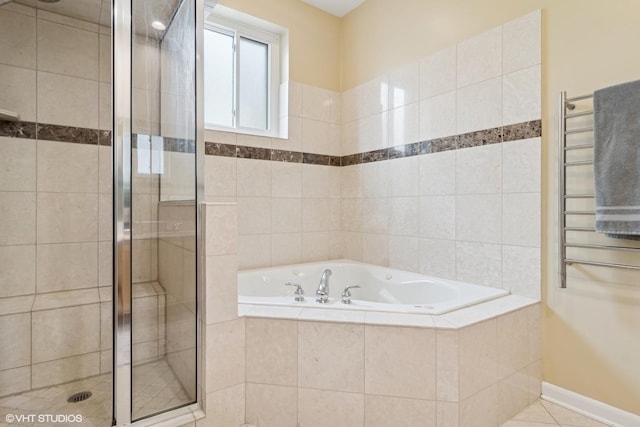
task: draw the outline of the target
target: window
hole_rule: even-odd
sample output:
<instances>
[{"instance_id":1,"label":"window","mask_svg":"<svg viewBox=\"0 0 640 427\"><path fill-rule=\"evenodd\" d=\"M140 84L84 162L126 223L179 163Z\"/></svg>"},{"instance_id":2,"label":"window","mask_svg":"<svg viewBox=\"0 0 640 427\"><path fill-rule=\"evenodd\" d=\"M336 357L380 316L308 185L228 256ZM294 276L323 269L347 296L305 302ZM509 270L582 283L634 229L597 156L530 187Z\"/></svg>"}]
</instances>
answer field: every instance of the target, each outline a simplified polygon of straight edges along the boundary
<instances>
[{"instance_id":1,"label":"window","mask_svg":"<svg viewBox=\"0 0 640 427\"><path fill-rule=\"evenodd\" d=\"M230 19L222 6L217 6L206 20L204 39L204 82L205 124L207 128L227 130L231 129L237 132L274 136L278 136L280 69L280 34L266 30L249 22L239 22L237 18L239 14L235 12L234 19Z\"/></svg>"}]
</instances>

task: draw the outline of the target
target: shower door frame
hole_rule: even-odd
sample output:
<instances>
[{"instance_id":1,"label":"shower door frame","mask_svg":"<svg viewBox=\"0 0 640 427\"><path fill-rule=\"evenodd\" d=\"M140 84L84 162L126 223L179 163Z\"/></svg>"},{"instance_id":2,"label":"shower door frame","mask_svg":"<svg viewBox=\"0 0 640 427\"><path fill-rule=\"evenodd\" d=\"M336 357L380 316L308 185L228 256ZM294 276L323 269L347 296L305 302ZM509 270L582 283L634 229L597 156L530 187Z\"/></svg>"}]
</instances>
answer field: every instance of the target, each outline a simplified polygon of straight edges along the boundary
<instances>
[{"instance_id":1,"label":"shower door frame","mask_svg":"<svg viewBox=\"0 0 640 427\"><path fill-rule=\"evenodd\" d=\"M132 54L133 50L132 21L132 0L112 0L112 98L113 206L113 371L112 404L113 424L117 426L132 425L132 350L131 295L132 277L131 254L132 248L131 223L132 177L131 173L132 133ZM203 417L202 397L203 373L202 367L203 347L201 304L204 287L204 277L201 259L203 236L200 205L204 200L204 155L205 151L203 102L202 95L204 86L203 73L204 0L181 0L195 2L195 21L196 143L195 164L196 180L196 288L196 403L160 413L133 423L142 426L172 419L183 422L193 421L194 416Z\"/></svg>"}]
</instances>

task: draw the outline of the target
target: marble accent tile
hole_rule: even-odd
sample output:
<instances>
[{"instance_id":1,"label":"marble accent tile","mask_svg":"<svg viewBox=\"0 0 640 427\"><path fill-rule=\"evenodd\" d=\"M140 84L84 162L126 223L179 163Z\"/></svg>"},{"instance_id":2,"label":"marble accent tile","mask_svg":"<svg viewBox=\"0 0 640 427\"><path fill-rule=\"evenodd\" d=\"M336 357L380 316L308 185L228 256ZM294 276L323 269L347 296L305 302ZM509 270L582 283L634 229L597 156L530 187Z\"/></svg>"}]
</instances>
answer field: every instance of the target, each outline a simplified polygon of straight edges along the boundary
<instances>
[{"instance_id":1,"label":"marble accent tile","mask_svg":"<svg viewBox=\"0 0 640 427\"><path fill-rule=\"evenodd\" d=\"M37 50L38 70L70 76L94 80L98 80L99 64L99 45L98 34L88 31L39 19L37 26Z\"/></svg>"},{"instance_id":2,"label":"marble accent tile","mask_svg":"<svg viewBox=\"0 0 640 427\"><path fill-rule=\"evenodd\" d=\"M456 47L454 46L435 53L427 57L420 60L420 99L425 99L451 91L456 89Z\"/></svg>"},{"instance_id":3,"label":"marble accent tile","mask_svg":"<svg viewBox=\"0 0 640 427\"><path fill-rule=\"evenodd\" d=\"M165 152L184 153L195 153L195 141L190 139L179 138L169 137L163 137L163 148Z\"/></svg>"},{"instance_id":4,"label":"marble accent tile","mask_svg":"<svg viewBox=\"0 0 640 427\"><path fill-rule=\"evenodd\" d=\"M298 321L271 319L247 319L246 331L247 335L246 370L246 382L288 386L296 386L298 379L297 375L298 339Z\"/></svg>"},{"instance_id":5,"label":"marble accent tile","mask_svg":"<svg viewBox=\"0 0 640 427\"><path fill-rule=\"evenodd\" d=\"M98 270L98 244L93 242L77 243L46 245L39 245L37 257L37 284L38 292L51 292L74 289L79 289L97 286Z\"/></svg>"},{"instance_id":6,"label":"marble accent tile","mask_svg":"<svg viewBox=\"0 0 640 427\"><path fill-rule=\"evenodd\" d=\"M388 160L388 151L389 150L385 149L378 150L362 153L362 163L368 163L377 162L381 161Z\"/></svg>"},{"instance_id":7,"label":"marble accent tile","mask_svg":"<svg viewBox=\"0 0 640 427\"><path fill-rule=\"evenodd\" d=\"M497 244L466 242L456 242L456 279L465 282L494 287L498 288L502 287L502 254L501 245Z\"/></svg>"},{"instance_id":8,"label":"marble accent tile","mask_svg":"<svg viewBox=\"0 0 640 427\"><path fill-rule=\"evenodd\" d=\"M12 111L19 114L20 120L30 122L36 120L36 112L37 108L36 99L36 73L35 71L8 65L0 65L0 91L3 95L2 100L2 109ZM2 52L10 52L14 49L12 47Z\"/></svg>"},{"instance_id":9,"label":"marble accent tile","mask_svg":"<svg viewBox=\"0 0 640 427\"><path fill-rule=\"evenodd\" d=\"M36 194L24 192L0 192L0 216L3 220L0 223L0 245L15 245L34 244L36 240Z\"/></svg>"},{"instance_id":10,"label":"marble accent tile","mask_svg":"<svg viewBox=\"0 0 640 427\"><path fill-rule=\"evenodd\" d=\"M100 309L98 304L89 304L80 306L33 312L32 317L32 360L34 364L86 353L100 351ZM99 357L97 363L99 369Z\"/></svg>"},{"instance_id":11,"label":"marble accent tile","mask_svg":"<svg viewBox=\"0 0 640 427\"><path fill-rule=\"evenodd\" d=\"M365 326L365 393L371 394L432 400L436 398L436 383L435 372L436 366L435 331L430 329ZM407 352L408 347L413 350Z\"/></svg>"},{"instance_id":12,"label":"marble accent tile","mask_svg":"<svg viewBox=\"0 0 640 427\"><path fill-rule=\"evenodd\" d=\"M0 298L31 294L35 293L36 275L36 245L22 245L20 246L0 246L0 271L3 271L0 275Z\"/></svg>"},{"instance_id":13,"label":"marble accent tile","mask_svg":"<svg viewBox=\"0 0 640 427\"><path fill-rule=\"evenodd\" d=\"M347 426L359 427L364 425L364 395L360 393L347 393L336 391L331 391L317 390L305 388L298 388L298 425L308 427L324 427Z\"/></svg>"},{"instance_id":14,"label":"marble accent tile","mask_svg":"<svg viewBox=\"0 0 640 427\"><path fill-rule=\"evenodd\" d=\"M271 150L268 148L255 147L243 146L236 146L236 157L239 158L246 159L269 160L271 159Z\"/></svg>"},{"instance_id":15,"label":"marble accent tile","mask_svg":"<svg viewBox=\"0 0 640 427\"><path fill-rule=\"evenodd\" d=\"M430 239L420 239L419 245L420 255L420 261L419 272L423 274L450 279L456 279L456 244L455 240Z\"/></svg>"},{"instance_id":16,"label":"marble accent tile","mask_svg":"<svg viewBox=\"0 0 640 427\"><path fill-rule=\"evenodd\" d=\"M503 124L506 125L530 121L537 120L541 117L541 65L535 65L535 66L511 73L503 75Z\"/></svg>"},{"instance_id":17,"label":"marble accent tile","mask_svg":"<svg viewBox=\"0 0 640 427\"><path fill-rule=\"evenodd\" d=\"M52 193L38 193L37 200L38 209L37 216L37 238L39 244L50 243L85 242L98 240L98 194Z\"/></svg>"},{"instance_id":18,"label":"marble accent tile","mask_svg":"<svg viewBox=\"0 0 640 427\"><path fill-rule=\"evenodd\" d=\"M330 159L329 165L338 167L342 166L342 161L340 156L331 156Z\"/></svg>"},{"instance_id":19,"label":"marble accent tile","mask_svg":"<svg viewBox=\"0 0 640 427\"><path fill-rule=\"evenodd\" d=\"M31 386L31 366L26 366L24 367L0 371L0 396L4 396L30 390Z\"/></svg>"},{"instance_id":20,"label":"marble accent tile","mask_svg":"<svg viewBox=\"0 0 640 427\"><path fill-rule=\"evenodd\" d=\"M501 143L503 139L503 127L498 127L496 128L484 130L458 135L457 148L460 149Z\"/></svg>"},{"instance_id":21,"label":"marble accent tile","mask_svg":"<svg viewBox=\"0 0 640 427\"><path fill-rule=\"evenodd\" d=\"M364 329L363 325L311 322L298 322L298 386L302 388L307 387L326 390L354 392L363 393L364 377ZM332 369L324 369L326 364L330 360ZM324 375L317 375L320 371ZM299 389L301 395L303 390Z\"/></svg>"},{"instance_id":22,"label":"marble accent tile","mask_svg":"<svg viewBox=\"0 0 640 427\"><path fill-rule=\"evenodd\" d=\"M302 163L306 164L321 165L330 165L332 156L321 154L307 153L303 153L303 158Z\"/></svg>"},{"instance_id":23,"label":"marble accent tile","mask_svg":"<svg viewBox=\"0 0 640 427\"><path fill-rule=\"evenodd\" d=\"M297 427L297 408L298 390L294 387L288 387L260 384L247 383L246 388L246 422L263 427Z\"/></svg>"},{"instance_id":24,"label":"marble accent tile","mask_svg":"<svg viewBox=\"0 0 640 427\"><path fill-rule=\"evenodd\" d=\"M415 156L420 154L420 142L416 142L411 144L399 145L393 146L388 149L388 153L389 159L398 159L402 158Z\"/></svg>"},{"instance_id":25,"label":"marble accent tile","mask_svg":"<svg viewBox=\"0 0 640 427\"><path fill-rule=\"evenodd\" d=\"M58 125L95 129L99 128L99 105L96 101L99 97L99 82L38 71L37 76L38 91L37 96L37 111L39 123L57 124Z\"/></svg>"},{"instance_id":26,"label":"marble accent tile","mask_svg":"<svg viewBox=\"0 0 640 427\"><path fill-rule=\"evenodd\" d=\"M11 13L4 8L0 13L0 28L2 28L3 36L0 40L0 51L3 52L1 63L23 68L36 69L36 18L15 13Z\"/></svg>"},{"instance_id":27,"label":"marble accent tile","mask_svg":"<svg viewBox=\"0 0 640 427\"><path fill-rule=\"evenodd\" d=\"M0 136L5 137L17 138L34 139L36 138L36 123L32 122L14 122L10 121L0 120Z\"/></svg>"},{"instance_id":28,"label":"marble accent tile","mask_svg":"<svg viewBox=\"0 0 640 427\"><path fill-rule=\"evenodd\" d=\"M478 83L462 88L457 91L457 133L465 133L472 132L484 129L491 129L502 125L502 112L503 108L502 95L502 78L499 77Z\"/></svg>"},{"instance_id":29,"label":"marble accent tile","mask_svg":"<svg viewBox=\"0 0 640 427\"><path fill-rule=\"evenodd\" d=\"M98 145L99 135L97 129L90 129L67 126L63 126L37 123L37 139L42 140L69 142L79 144L87 144Z\"/></svg>"},{"instance_id":30,"label":"marble accent tile","mask_svg":"<svg viewBox=\"0 0 640 427\"><path fill-rule=\"evenodd\" d=\"M456 150L458 137L456 136L449 136L451 137L440 138L428 141L424 141L420 143L420 150L419 154L426 154L435 153L453 150Z\"/></svg>"},{"instance_id":31,"label":"marble accent tile","mask_svg":"<svg viewBox=\"0 0 640 427\"><path fill-rule=\"evenodd\" d=\"M456 92L453 91L425 99L420 102L420 140L427 140L440 138L456 134L456 112L458 107L456 104Z\"/></svg>"},{"instance_id":32,"label":"marble accent tile","mask_svg":"<svg viewBox=\"0 0 640 427\"><path fill-rule=\"evenodd\" d=\"M503 139L505 142L508 141L520 140L541 137L542 133L542 129L541 120L532 120L532 121L506 126L503 129Z\"/></svg>"},{"instance_id":33,"label":"marble accent tile","mask_svg":"<svg viewBox=\"0 0 640 427\"><path fill-rule=\"evenodd\" d=\"M31 316L28 312L21 314L17 314L4 316L0 316L0 338L4 344L0 350L0 371L3 370L29 365L31 362Z\"/></svg>"},{"instance_id":34,"label":"marble accent tile","mask_svg":"<svg viewBox=\"0 0 640 427\"><path fill-rule=\"evenodd\" d=\"M465 195L456 197L456 231L455 235L457 240L473 242L494 243L501 243L502 239L502 213L499 207L502 199L501 194L485 194L481 195Z\"/></svg>"},{"instance_id":35,"label":"marble accent tile","mask_svg":"<svg viewBox=\"0 0 640 427\"><path fill-rule=\"evenodd\" d=\"M303 163L303 153L299 152L292 151L276 150L271 150L271 160L274 161L286 162L295 163Z\"/></svg>"},{"instance_id":36,"label":"marble accent tile","mask_svg":"<svg viewBox=\"0 0 640 427\"><path fill-rule=\"evenodd\" d=\"M457 87L461 88L502 75L502 27L497 27L457 44Z\"/></svg>"},{"instance_id":37,"label":"marble accent tile","mask_svg":"<svg viewBox=\"0 0 640 427\"><path fill-rule=\"evenodd\" d=\"M229 157L236 158L236 147L235 145L213 142L205 141L205 154L215 156Z\"/></svg>"},{"instance_id":38,"label":"marble accent tile","mask_svg":"<svg viewBox=\"0 0 640 427\"><path fill-rule=\"evenodd\" d=\"M357 153L359 154L354 154L346 156L343 156L341 162L341 166L349 166L356 165L362 163L362 153Z\"/></svg>"},{"instance_id":39,"label":"marble accent tile","mask_svg":"<svg viewBox=\"0 0 640 427\"><path fill-rule=\"evenodd\" d=\"M542 18L541 10L537 10L521 17L508 22L503 25L503 73L508 73L529 67L533 65L541 63L541 25Z\"/></svg>"},{"instance_id":40,"label":"marble accent tile","mask_svg":"<svg viewBox=\"0 0 640 427\"><path fill-rule=\"evenodd\" d=\"M240 319L227 322L209 325L206 326L206 352L207 356L206 367L206 374L205 388L208 393L244 383L245 379L245 319Z\"/></svg>"},{"instance_id":41,"label":"marble accent tile","mask_svg":"<svg viewBox=\"0 0 640 427\"><path fill-rule=\"evenodd\" d=\"M113 140L112 131L108 130L99 130L98 133L98 144L101 146L112 146L113 144Z\"/></svg>"},{"instance_id":42,"label":"marble accent tile","mask_svg":"<svg viewBox=\"0 0 640 427\"><path fill-rule=\"evenodd\" d=\"M419 400L390 397L369 395L365 395L365 427L411 426L417 426L421 425L436 426L436 402L430 401Z\"/></svg>"}]
</instances>

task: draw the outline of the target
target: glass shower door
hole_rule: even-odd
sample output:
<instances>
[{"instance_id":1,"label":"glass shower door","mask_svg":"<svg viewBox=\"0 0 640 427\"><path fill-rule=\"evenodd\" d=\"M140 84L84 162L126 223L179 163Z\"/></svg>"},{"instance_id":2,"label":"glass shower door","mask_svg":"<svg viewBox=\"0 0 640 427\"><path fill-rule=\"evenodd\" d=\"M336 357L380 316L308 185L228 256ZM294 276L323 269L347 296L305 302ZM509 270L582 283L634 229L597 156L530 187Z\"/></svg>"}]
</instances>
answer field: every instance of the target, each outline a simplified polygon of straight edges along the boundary
<instances>
[{"instance_id":1,"label":"glass shower door","mask_svg":"<svg viewBox=\"0 0 640 427\"><path fill-rule=\"evenodd\" d=\"M115 163L121 165L116 174L121 177L120 196L116 202L121 204L117 223L119 244L115 259L119 259L118 314L119 325L115 339L119 341L119 375L116 379L118 393L130 383L130 400L117 396L116 420L134 421L196 402L196 270L196 215L195 4L194 0L131 0L130 69L116 67L116 86L119 72L125 74L120 81L130 80L129 94L114 92L123 98L121 107L125 112L120 130L122 149ZM126 95L130 96L130 110L126 111ZM128 58L122 58L120 64L126 64ZM127 34L122 34L125 46Z\"/></svg>"}]
</instances>

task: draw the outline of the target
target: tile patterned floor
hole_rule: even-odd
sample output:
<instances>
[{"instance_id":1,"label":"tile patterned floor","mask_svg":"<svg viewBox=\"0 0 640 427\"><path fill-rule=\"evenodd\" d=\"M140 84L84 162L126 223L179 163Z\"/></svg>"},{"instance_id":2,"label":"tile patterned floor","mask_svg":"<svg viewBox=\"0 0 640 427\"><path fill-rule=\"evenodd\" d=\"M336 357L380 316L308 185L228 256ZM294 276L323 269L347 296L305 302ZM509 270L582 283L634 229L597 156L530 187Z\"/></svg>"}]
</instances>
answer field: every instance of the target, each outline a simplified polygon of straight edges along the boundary
<instances>
[{"instance_id":1,"label":"tile patterned floor","mask_svg":"<svg viewBox=\"0 0 640 427\"><path fill-rule=\"evenodd\" d=\"M501 427L591 427L605 427L608 425L596 421L554 404L543 400L539 400L518 414L511 420L503 424Z\"/></svg>"},{"instance_id":2,"label":"tile patterned floor","mask_svg":"<svg viewBox=\"0 0 640 427\"><path fill-rule=\"evenodd\" d=\"M32 391L0 399L0 427L19 426L32 426L61 425L91 427L111 427L111 373L57 386ZM164 409L177 407L189 402L190 400L165 360L161 360L134 367L133 379L134 391L133 413L135 418L147 416ZM82 415L82 423L41 422L36 418L31 422L20 422L6 423L8 413L14 416L43 415ZM76 403L68 403L67 398L72 394L87 390L93 393L92 397L84 401Z\"/></svg>"},{"instance_id":3,"label":"tile patterned floor","mask_svg":"<svg viewBox=\"0 0 640 427\"><path fill-rule=\"evenodd\" d=\"M0 427L59 425L90 427L109 427L111 410L111 375L107 374L57 386L28 392L18 395L0 398ZM134 416L140 417L152 414L164 408L180 406L188 401L188 396L177 381L173 372L164 360L158 361L134 367L134 384L136 397L134 401ZM524 410L500 427L606 427L606 425L541 399ZM6 414L19 415L44 414L78 414L83 416L83 423L61 423L23 422L5 423ZM89 389L94 394L90 399L77 403L67 403L66 399L70 394Z\"/></svg>"}]
</instances>

